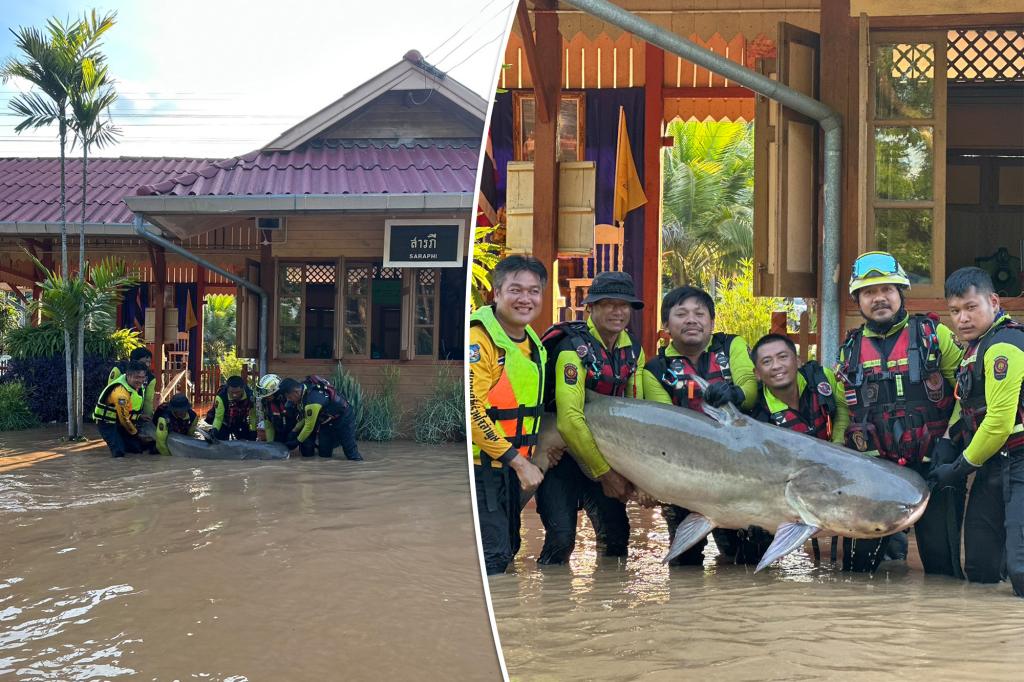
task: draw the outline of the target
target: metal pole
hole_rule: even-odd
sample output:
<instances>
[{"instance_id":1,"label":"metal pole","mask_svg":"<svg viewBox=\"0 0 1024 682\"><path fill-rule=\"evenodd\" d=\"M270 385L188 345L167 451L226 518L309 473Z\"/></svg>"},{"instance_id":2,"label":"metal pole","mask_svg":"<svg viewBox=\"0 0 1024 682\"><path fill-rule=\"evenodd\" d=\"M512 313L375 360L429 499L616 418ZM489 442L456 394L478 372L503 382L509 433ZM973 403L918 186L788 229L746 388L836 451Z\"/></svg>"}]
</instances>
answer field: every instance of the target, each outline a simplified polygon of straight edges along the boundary
<instances>
[{"instance_id":1,"label":"metal pole","mask_svg":"<svg viewBox=\"0 0 1024 682\"><path fill-rule=\"evenodd\" d=\"M268 356L267 352L268 344L268 294L260 287L194 254L165 238L152 232L145 226L142 216L136 214L133 219L134 230L139 236L172 252L186 259L210 270L258 295L260 300L260 318L259 323L258 358L261 375L266 374L268 369Z\"/></svg>"},{"instance_id":2,"label":"metal pole","mask_svg":"<svg viewBox=\"0 0 1024 682\"><path fill-rule=\"evenodd\" d=\"M821 285L822 295L819 316L820 346L817 359L824 364L830 364L836 359L840 332L838 285L840 228L842 137L842 119L838 113L823 103L770 78L714 53L605 0L564 0L569 4L652 44L721 75L734 82L817 121L824 132L823 231Z\"/></svg>"}]
</instances>

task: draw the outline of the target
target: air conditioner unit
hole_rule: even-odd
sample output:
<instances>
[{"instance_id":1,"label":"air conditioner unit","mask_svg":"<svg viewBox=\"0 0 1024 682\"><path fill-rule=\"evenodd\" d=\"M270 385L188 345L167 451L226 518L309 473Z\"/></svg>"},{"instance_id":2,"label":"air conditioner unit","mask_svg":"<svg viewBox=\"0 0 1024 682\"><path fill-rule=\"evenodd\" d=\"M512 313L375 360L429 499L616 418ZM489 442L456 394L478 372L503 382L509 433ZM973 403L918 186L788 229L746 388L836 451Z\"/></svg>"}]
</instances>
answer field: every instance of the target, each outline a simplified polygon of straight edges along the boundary
<instances>
[{"instance_id":1,"label":"air conditioner unit","mask_svg":"<svg viewBox=\"0 0 1024 682\"><path fill-rule=\"evenodd\" d=\"M284 226L284 217L256 217L256 228L260 230L281 230Z\"/></svg>"}]
</instances>

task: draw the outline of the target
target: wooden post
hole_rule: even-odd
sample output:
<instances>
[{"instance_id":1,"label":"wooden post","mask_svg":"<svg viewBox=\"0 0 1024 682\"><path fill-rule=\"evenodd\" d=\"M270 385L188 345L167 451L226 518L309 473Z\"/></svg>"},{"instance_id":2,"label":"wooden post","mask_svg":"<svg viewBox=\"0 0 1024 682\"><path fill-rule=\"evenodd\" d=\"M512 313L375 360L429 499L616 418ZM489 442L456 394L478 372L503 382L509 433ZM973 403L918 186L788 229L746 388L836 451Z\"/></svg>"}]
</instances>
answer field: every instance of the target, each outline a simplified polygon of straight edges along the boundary
<instances>
[{"instance_id":1,"label":"wooden post","mask_svg":"<svg viewBox=\"0 0 1024 682\"><path fill-rule=\"evenodd\" d=\"M275 304L276 300L274 262L271 244L263 244L260 250L260 261L259 286L269 294L270 299L268 307L268 318L267 322L268 334L267 342L268 370L270 361L276 357L276 340L274 336L274 322L276 314ZM341 311L336 311L336 322L341 319Z\"/></svg>"},{"instance_id":2,"label":"wooden post","mask_svg":"<svg viewBox=\"0 0 1024 682\"><path fill-rule=\"evenodd\" d=\"M154 294L149 303L154 306L155 314L154 346L152 363L156 381L155 391L160 392L163 388L163 380L165 341L164 336L165 312L166 262L165 253L162 247L155 247L149 244L150 257L154 275Z\"/></svg>"},{"instance_id":3,"label":"wooden post","mask_svg":"<svg viewBox=\"0 0 1024 682\"><path fill-rule=\"evenodd\" d=\"M645 117L643 162L644 166L644 191L648 201L644 207L643 240L643 254L640 273L641 281L641 297L645 304L642 315L641 339L647 358L653 357L657 350L658 331L660 327L659 313L661 294L661 184L662 124L664 116L664 53L662 49L645 43Z\"/></svg>"},{"instance_id":4,"label":"wooden post","mask_svg":"<svg viewBox=\"0 0 1024 682\"><path fill-rule=\"evenodd\" d=\"M197 265L196 270L196 283L197 287L196 302L196 309L197 325L196 338L197 350L196 354L198 365L194 373L194 383L199 387L204 371L204 319L207 272L205 268Z\"/></svg>"},{"instance_id":5,"label":"wooden post","mask_svg":"<svg viewBox=\"0 0 1024 682\"><path fill-rule=\"evenodd\" d=\"M562 39L558 29L559 21L556 9L557 0L538 0L535 4L536 49L527 51L527 56L534 53L537 59L529 64L530 73L534 75L535 95L538 101L544 100L548 116L546 121L538 115L535 124L533 254L548 268L550 292L543 300L540 317L534 325L542 331L555 321L554 302L558 295L557 251L558 239L558 184L559 176L558 153L558 112L560 107L562 58ZM524 41L529 38L529 33L524 31ZM538 114L542 111L538 105Z\"/></svg>"}]
</instances>

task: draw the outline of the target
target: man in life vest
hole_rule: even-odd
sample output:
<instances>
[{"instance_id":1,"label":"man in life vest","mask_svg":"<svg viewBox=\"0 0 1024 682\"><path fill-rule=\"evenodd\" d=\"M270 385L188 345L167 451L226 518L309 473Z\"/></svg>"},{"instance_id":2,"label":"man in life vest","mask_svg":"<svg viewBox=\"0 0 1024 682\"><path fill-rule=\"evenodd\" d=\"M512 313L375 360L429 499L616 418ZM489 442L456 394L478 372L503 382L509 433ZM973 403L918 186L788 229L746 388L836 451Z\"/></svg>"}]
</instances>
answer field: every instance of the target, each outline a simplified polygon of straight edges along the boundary
<instances>
[{"instance_id":1,"label":"man in life vest","mask_svg":"<svg viewBox=\"0 0 1024 682\"><path fill-rule=\"evenodd\" d=\"M297 434L293 431L286 445L292 451L298 449L303 457L312 457L316 454L324 458L332 457L334 449L340 445L347 459L354 461L364 461L358 449L355 434L355 412L345 397L328 382L316 376L308 376L304 382L300 383L292 379L283 380L279 389L289 403L298 407L300 418Z\"/></svg>"},{"instance_id":2,"label":"man in life vest","mask_svg":"<svg viewBox=\"0 0 1024 682\"><path fill-rule=\"evenodd\" d=\"M742 337L715 331L715 306L710 294L699 288L687 286L671 290L664 296L661 312L662 322L671 336L671 342L646 364L643 373L643 383L646 399L702 412L704 401L716 408L730 402L745 409L752 407L757 397L757 383L747 344ZM714 529L713 534L721 556L732 561L739 559L739 535L736 530ZM705 541L701 541L672 561L670 565L702 565ZM672 538L677 527L689 512L675 505L665 505L662 510ZM703 391L693 377L700 377L708 384L707 391Z\"/></svg>"},{"instance_id":3,"label":"man in life vest","mask_svg":"<svg viewBox=\"0 0 1024 682\"><path fill-rule=\"evenodd\" d=\"M216 438L224 440L234 436L236 440L257 440L257 414L254 395L241 376L230 376L215 396L213 409L207 415L207 419L210 423Z\"/></svg>"},{"instance_id":4,"label":"man in life vest","mask_svg":"<svg viewBox=\"0 0 1024 682\"><path fill-rule=\"evenodd\" d=\"M540 312L547 279L546 267L537 258L514 255L501 260L492 271L494 303L480 308L471 315L468 354L470 378L469 414L474 460L474 480L481 542L487 575L504 573L520 547L521 491L531 492L539 486L544 474L529 460L536 444L543 406L544 369L546 357L544 348L530 324Z\"/></svg>"},{"instance_id":5,"label":"man in life vest","mask_svg":"<svg viewBox=\"0 0 1024 682\"><path fill-rule=\"evenodd\" d=\"M880 456L927 475L934 446L947 430L954 405L953 384L963 351L955 344L952 332L933 315L909 315L904 308L904 294L911 287L909 278L893 256L885 252L867 252L853 263L849 291L866 323L849 333L840 350L836 374L845 389L839 396L849 407L850 423L846 431L846 446L873 456ZM962 577L959 564L959 520L962 516L964 488L933 494L924 514L914 529L924 571ZM889 558L906 558L906 534L900 532L889 538L866 540L844 540L843 570L873 572L885 556L891 538L899 542L897 549L889 549Z\"/></svg>"},{"instance_id":6,"label":"man in life vest","mask_svg":"<svg viewBox=\"0 0 1024 682\"><path fill-rule=\"evenodd\" d=\"M143 405L140 421L150 421L154 416L155 376L151 370L152 354L145 346L131 350L128 360L117 362L111 370L108 376L108 384L115 382L126 370L129 363L137 362L145 366L146 376L143 386L139 389L143 396Z\"/></svg>"},{"instance_id":7,"label":"man in life vest","mask_svg":"<svg viewBox=\"0 0 1024 682\"><path fill-rule=\"evenodd\" d=\"M170 401L160 406L154 413L154 419L156 427L156 447L160 455L171 456L167 443L169 433L176 433L189 436L195 436L199 416L193 410L189 400L182 392L173 396Z\"/></svg>"},{"instance_id":8,"label":"man in life vest","mask_svg":"<svg viewBox=\"0 0 1024 682\"><path fill-rule=\"evenodd\" d=\"M93 416L101 436L107 444L113 457L124 457L126 452L140 453L150 447L153 440L139 436L137 425L142 412L144 399L141 391L147 376L147 366L138 362L130 362L116 379L108 384L101 393L94 409Z\"/></svg>"},{"instance_id":9,"label":"man in life vest","mask_svg":"<svg viewBox=\"0 0 1024 682\"><path fill-rule=\"evenodd\" d=\"M979 268L969 267L954 271L945 282L945 293L958 338L968 346L957 375L957 393L963 437L967 444L961 455L947 438L942 441L929 480L933 487L932 495L948 486L959 490L974 473L963 528L965 556L964 568L968 581L993 584L1008 576L1016 596L1024 598L1024 328L1003 311L989 275Z\"/></svg>"},{"instance_id":10,"label":"man in life vest","mask_svg":"<svg viewBox=\"0 0 1024 682\"><path fill-rule=\"evenodd\" d=\"M584 416L585 394L588 389L606 395L643 398L643 386L636 373L646 362L639 341L627 329L633 311L643 309L643 303L635 294L634 282L627 272L601 272L594 278L583 301L589 314L586 323L563 323L550 328L542 338L552 360L549 382L553 384L553 399L557 428L567 446L565 454L547 472L537 492L536 506L546 531L544 544L538 559L539 564L562 564L567 562L575 546L579 510L584 509L590 517L605 557L623 557L627 555L629 524L625 504L632 490L630 482L611 468L598 448Z\"/></svg>"},{"instance_id":11,"label":"man in life vest","mask_svg":"<svg viewBox=\"0 0 1024 682\"><path fill-rule=\"evenodd\" d=\"M301 417L299 406L288 401L281 389L282 381L277 374L266 374L257 383L257 440L286 444L298 430ZM292 380L288 387L293 388L299 383ZM293 452L292 456L297 456L297 452Z\"/></svg>"},{"instance_id":12,"label":"man in life vest","mask_svg":"<svg viewBox=\"0 0 1024 682\"><path fill-rule=\"evenodd\" d=\"M836 399L840 389L833 371L812 360L800 365L795 344L789 337L778 334L768 334L756 342L750 351L758 383L758 398L750 413L754 419L806 434L820 439L843 444L850 414L845 404ZM772 540L772 535L759 527L741 531L743 562L758 561Z\"/></svg>"}]
</instances>

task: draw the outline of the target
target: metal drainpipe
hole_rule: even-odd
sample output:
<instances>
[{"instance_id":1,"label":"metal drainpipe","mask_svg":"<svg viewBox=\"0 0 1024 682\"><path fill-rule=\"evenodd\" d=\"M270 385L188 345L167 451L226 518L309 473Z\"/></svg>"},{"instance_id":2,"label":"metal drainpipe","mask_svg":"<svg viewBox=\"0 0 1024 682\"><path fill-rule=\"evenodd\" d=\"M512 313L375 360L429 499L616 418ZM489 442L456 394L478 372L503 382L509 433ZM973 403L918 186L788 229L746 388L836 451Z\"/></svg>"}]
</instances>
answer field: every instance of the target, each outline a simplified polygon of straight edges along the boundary
<instances>
[{"instance_id":1,"label":"metal drainpipe","mask_svg":"<svg viewBox=\"0 0 1024 682\"><path fill-rule=\"evenodd\" d=\"M142 216L136 214L133 219L134 230L139 236L207 269L216 273L258 295L260 300L260 311L258 353L259 370L261 376L267 373L268 307L268 294L260 287L192 253L180 246L148 230L145 225Z\"/></svg>"},{"instance_id":2,"label":"metal drainpipe","mask_svg":"<svg viewBox=\"0 0 1024 682\"><path fill-rule=\"evenodd\" d=\"M823 200L824 207L821 285L822 295L819 325L821 347L818 354L818 360L827 366L836 360L840 333L838 286L839 260L841 186L842 120L839 114L821 102L687 40L605 0L563 0L569 4L667 51L684 58L768 98L816 120L824 132L824 167Z\"/></svg>"}]
</instances>

